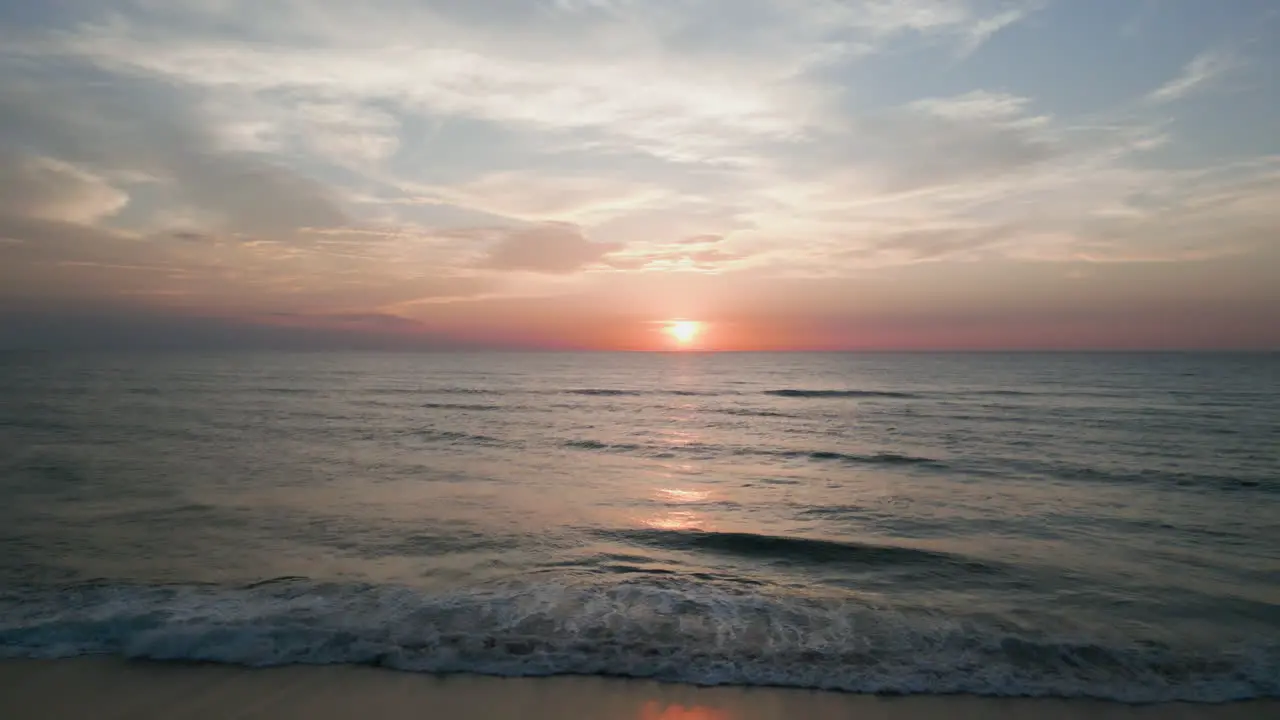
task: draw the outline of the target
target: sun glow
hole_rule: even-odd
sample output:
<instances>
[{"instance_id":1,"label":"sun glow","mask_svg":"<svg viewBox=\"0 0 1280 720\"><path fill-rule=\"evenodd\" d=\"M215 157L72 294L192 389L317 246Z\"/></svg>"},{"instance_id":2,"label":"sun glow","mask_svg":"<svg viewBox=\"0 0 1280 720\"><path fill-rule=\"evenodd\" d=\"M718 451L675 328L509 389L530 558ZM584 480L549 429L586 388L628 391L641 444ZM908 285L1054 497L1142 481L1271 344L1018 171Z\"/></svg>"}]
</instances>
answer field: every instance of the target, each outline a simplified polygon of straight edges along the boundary
<instances>
[{"instance_id":1,"label":"sun glow","mask_svg":"<svg viewBox=\"0 0 1280 720\"><path fill-rule=\"evenodd\" d=\"M689 345L697 338L701 331L701 323L694 321L675 321L668 324L665 331L681 346Z\"/></svg>"}]
</instances>

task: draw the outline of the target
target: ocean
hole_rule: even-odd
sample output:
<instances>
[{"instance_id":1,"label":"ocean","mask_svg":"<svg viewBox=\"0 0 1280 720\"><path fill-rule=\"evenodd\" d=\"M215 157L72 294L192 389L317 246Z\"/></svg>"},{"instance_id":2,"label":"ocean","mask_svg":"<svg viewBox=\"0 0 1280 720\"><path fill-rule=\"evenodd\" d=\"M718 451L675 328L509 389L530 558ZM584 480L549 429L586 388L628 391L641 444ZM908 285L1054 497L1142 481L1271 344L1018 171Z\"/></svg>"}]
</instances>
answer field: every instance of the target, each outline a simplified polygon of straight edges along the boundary
<instances>
[{"instance_id":1,"label":"ocean","mask_svg":"<svg viewBox=\"0 0 1280 720\"><path fill-rule=\"evenodd\" d=\"M1089 697L1135 702L1280 698L1280 356L1262 354L1028 354L175 353L0 354L0 658L46 658L93 654L248 665L361 664L432 673L611 675L703 684L769 685L899 694Z\"/></svg>"}]
</instances>

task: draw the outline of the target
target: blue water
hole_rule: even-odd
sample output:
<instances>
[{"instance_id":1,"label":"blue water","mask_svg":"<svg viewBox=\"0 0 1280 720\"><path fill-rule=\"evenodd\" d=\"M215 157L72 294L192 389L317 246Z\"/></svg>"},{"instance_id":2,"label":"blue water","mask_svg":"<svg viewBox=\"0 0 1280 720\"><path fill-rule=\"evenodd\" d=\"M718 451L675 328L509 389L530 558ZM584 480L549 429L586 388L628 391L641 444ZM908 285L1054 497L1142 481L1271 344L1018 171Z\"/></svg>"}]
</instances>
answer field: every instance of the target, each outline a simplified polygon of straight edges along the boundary
<instances>
[{"instance_id":1,"label":"blue water","mask_svg":"<svg viewBox=\"0 0 1280 720\"><path fill-rule=\"evenodd\" d=\"M872 692L1084 696L1134 701L1280 698L1280 355L403 354L0 355L0 657L63 657L92 653L247 664L362 663L412 670L527 675L587 672L701 683L769 684Z\"/></svg>"}]
</instances>

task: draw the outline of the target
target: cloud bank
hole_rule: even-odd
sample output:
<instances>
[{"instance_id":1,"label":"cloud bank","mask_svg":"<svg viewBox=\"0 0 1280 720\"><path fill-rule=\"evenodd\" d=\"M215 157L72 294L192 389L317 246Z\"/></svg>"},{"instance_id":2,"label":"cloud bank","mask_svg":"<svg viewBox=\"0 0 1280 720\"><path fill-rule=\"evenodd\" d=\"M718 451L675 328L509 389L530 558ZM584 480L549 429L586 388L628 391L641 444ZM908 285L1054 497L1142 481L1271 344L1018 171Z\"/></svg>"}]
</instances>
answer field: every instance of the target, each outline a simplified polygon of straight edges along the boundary
<instances>
[{"instance_id":1,"label":"cloud bank","mask_svg":"<svg viewBox=\"0 0 1280 720\"><path fill-rule=\"evenodd\" d=\"M655 0L313 1L111 0L31 17L0 32L0 302L13 312L99 305L131 312L198 313L271 329L310 323L319 330L503 340L533 325L506 303L550 303L604 339L609 322L637 328L665 314L737 317L753 293L798 292L796 323L822 316L823 343L854 342L856 320L877 312L904 325L962 307L998 326L1002 307L1020 307L1052 276L1054 313L1074 312L1085 301L1070 289L1099 274L1133 291L1114 295L1116 303L1176 306L1190 294L1215 311L1250 319L1277 299L1266 264L1275 258L1280 158L1265 129L1280 109L1262 102L1240 105L1235 132L1220 131L1228 77L1275 87L1220 34L1198 33L1198 20L1153 8L1143 26L1166 24L1198 42L1189 54L1140 45L1156 31L1118 32L1129 20L1090 16L1077 6L1033 0ZM1112 55L1168 59L1145 76L1116 77L1083 53L1052 60L1049 41L1065 32L1075 48L1108 44ZM1267 344L1275 335L1242 320L1239 344ZM1075 63L1094 84L1070 87L1066 71ZM572 330L551 322L543 339L554 346Z\"/></svg>"}]
</instances>

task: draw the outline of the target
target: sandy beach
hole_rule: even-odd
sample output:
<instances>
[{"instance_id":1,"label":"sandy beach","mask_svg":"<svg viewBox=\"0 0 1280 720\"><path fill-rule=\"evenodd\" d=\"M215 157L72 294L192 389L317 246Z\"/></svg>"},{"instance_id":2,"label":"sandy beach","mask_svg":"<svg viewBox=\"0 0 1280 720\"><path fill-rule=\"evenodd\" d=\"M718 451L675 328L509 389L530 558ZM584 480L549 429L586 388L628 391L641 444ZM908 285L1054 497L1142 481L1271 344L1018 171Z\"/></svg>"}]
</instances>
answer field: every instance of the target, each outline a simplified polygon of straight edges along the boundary
<instances>
[{"instance_id":1,"label":"sandy beach","mask_svg":"<svg viewBox=\"0 0 1280 720\"><path fill-rule=\"evenodd\" d=\"M248 669L229 666L133 662L104 658L46 661L12 661L0 663L0 716L9 720L68 718L236 718L240 719L441 718L464 720L487 718L526 718L532 720L757 720L858 718L864 720L895 720L1008 718L1116 720L1137 718L1249 720L1280 716L1280 701L1260 701L1212 705L1182 704L1132 705L1095 701L1044 699L995 699L959 696L886 697L767 688L699 687L643 681L585 677L503 679L473 676L438 677L360 667L318 666Z\"/></svg>"}]
</instances>

